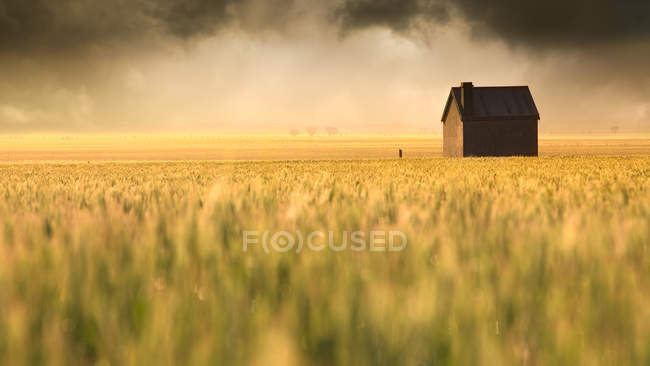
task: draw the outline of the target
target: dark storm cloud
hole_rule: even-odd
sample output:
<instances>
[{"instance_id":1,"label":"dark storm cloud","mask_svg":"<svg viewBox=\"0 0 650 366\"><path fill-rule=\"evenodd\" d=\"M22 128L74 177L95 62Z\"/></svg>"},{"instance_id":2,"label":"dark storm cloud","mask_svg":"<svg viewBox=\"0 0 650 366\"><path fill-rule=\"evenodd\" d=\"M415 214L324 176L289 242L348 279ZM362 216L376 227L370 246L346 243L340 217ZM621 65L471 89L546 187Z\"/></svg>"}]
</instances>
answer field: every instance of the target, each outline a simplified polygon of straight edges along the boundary
<instances>
[{"instance_id":1,"label":"dark storm cloud","mask_svg":"<svg viewBox=\"0 0 650 366\"><path fill-rule=\"evenodd\" d=\"M0 53L15 53L53 51L66 52L79 50L90 47L101 47L107 45L150 40L156 37L186 39L214 34L224 27L236 26L245 29L258 29L266 27L280 27L283 20L282 15L277 11L291 8L292 0L112 0L108 1L94 0L0 0Z\"/></svg>"},{"instance_id":2,"label":"dark storm cloud","mask_svg":"<svg viewBox=\"0 0 650 366\"><path fill-rule=\"evenodd\" d=\"M415 27L424 23L437 23L447 21L449 15L447 5L441 0L347 0L336 9L334 13L340 24L344 33L363 28L377 26L384 26L400 32L408 31Z\"/></svg>"},{"instance_id":3,"label":"dark storm cloud","mask_svg":"<svg viewBox=\"0 0 650 366\"><path fill-rule=\"evenodd\" d=\"M193 1L185 0L182 1L155 1L157 8L155 19L161 22L167 32L173 35L184 38L189 38L198 35L212 34L229 19L228 9L239 2L232 0L197 0Z\"/></svg>"},{"instance_id":4,"label":"dark storm cloud","mask_svg":"<svg viewBox=\"0 0 650 366\"><path fill-rule=\"evenodd\" d=\"M650 40L650 1L644 0L572 0L521 1L511 0L482 1L474 0L458 0L454 2L466 20L474 25L474 33L480 34L494 35L517 44L528 44L534 46L576 46L625 41Z\"/></svg>"},{"instance_id":5,"label":"dark storm cloud","mask_svg":"<svg viewBox=\"0 0 650 366\"><path fill-rule=\"evenodd\" d=\"M429 27L448 23L452 19L459 19L467 23L476 37L494 37L514 44L545 48L580 47L609 42L650 40L650 0L548 0L540 1L501 0L339 0L328 2L313 0L295 0L302 7L298 13L293 0L23 0L0 0L0 54L14 53L18 54L54 52L69 54L74 51L117 44L133 44L138 41L173 40L184 40L213 35L226 28L238 29L251 33L281 29L286 23L301 17L321 18L323 25L330 20L344 34L371 27L386 27L402 34L414 34Z\"/></svg>"},{"instance_id":6,"label":"dark storm cloud","mask_svg":"<svg viewBox=\"0 0 650 366\"><path fill-rule=\"evenodd\" d=\"M448 13L454 14L470 25L473 33L477 37L495 37L513 44L535 47L559 48L567 46L585 47L595 44L623 41L650 40L650 0L541 0L537 1L505 0L345 0L335 13L344 31L374 26L385 26L398 32L408 31L420 27L423 23L440 24L450 19Z\"/></svg>"}]
</instances>

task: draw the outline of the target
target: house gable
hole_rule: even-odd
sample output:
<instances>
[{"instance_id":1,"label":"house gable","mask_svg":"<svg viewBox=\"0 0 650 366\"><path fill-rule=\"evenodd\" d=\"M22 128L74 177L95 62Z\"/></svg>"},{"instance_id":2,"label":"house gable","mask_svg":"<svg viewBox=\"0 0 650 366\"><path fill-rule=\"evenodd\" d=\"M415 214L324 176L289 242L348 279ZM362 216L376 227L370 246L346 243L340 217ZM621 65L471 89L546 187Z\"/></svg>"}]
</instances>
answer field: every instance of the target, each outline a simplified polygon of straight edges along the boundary
<instances>
[{"instance_id":1,"label":"house gable","mask_svg":"<svg viewBox=\"0 0 650 366\"><path fill-rule=\"evenodd\" d=\"M453 89L455 89L456 88L452 88L452 90L451 90L448 98L442 115L441 120L444 123L449 113L449 111L453 104L453 106L455 106L457 113L458 111L459 116L462 116L462 107L458 101L456 97Z\"/></svg>"},{"instance_id":2,"label":"house gable","mask_svg":"<svg viewBox=\"0 0 650 366\"><path fill-rule=\"evenodd\" d=\"M460 117L460 113L457 108L450 105L448 112L444 117L443 130L443 152L445 156L463 157L463 123Z\"/></svg>"}]
</instances>

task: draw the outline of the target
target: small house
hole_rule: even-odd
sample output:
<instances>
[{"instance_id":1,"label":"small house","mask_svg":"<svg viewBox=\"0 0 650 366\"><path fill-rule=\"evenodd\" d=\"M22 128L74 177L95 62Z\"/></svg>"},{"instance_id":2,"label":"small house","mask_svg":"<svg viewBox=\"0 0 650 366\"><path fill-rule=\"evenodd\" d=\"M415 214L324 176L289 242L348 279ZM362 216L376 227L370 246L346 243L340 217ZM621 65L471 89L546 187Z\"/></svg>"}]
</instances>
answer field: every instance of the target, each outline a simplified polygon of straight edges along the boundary
<instances>
[{"instance_id":1,"label":"small house","mask_svg":"<svg viewBox=\"0 0 650 366\"><path fill-rule=\"evenodd\" d=\"M442 116L443 130L443 155L447 157L490 156L538 156L538 124L540 117L528 86L482 87L476 87L470 82L463 82L460 87L452 87Z\"/></svg>"}]
</instances>

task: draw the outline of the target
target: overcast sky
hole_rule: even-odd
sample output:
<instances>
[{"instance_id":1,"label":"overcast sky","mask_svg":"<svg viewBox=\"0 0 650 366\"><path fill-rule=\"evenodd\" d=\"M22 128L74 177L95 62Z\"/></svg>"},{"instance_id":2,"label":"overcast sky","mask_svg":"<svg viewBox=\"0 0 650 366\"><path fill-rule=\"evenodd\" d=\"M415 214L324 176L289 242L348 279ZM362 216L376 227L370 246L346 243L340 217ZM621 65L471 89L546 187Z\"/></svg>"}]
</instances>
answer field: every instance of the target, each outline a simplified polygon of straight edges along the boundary
<instances>
[{"instance_id":1,"label":"overcast sky","mask_svg":"<svg viewBox=\"0 0 650 366\"><path fill-rule=\"evenodd\" d=\"M602 132L619 125L621 132L650 131L650 2L646 0L557 0L535 1L505 0L320 0L0 0L0 131L104 132L109 131L206 131L236 133L283 133L294 128L333 126L346 133L394 133L441 132L440 117L450 87L467 80L479 85L529 85L541 115L542 132Z\"/></svg>"}]
</instances>

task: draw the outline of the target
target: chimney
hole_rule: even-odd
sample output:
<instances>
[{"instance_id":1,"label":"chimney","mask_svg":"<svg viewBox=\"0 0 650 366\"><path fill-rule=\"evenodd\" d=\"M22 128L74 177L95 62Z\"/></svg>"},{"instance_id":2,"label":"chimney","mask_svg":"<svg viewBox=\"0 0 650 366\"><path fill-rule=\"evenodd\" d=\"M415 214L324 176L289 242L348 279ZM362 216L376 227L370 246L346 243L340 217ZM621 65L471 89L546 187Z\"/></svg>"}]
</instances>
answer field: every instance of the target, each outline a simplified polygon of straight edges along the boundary
<instances>
[{"instance_id":1,"label":"chimney","mask_svg":"<svg viewBox=\"0 0 650 366\"><path fill-rule=\"evenodd\" d=\"M473 82L461 82L461 104L463 108L463 114L466 116L471 116L473 113Z\"/></svg>"}]
</instances>

